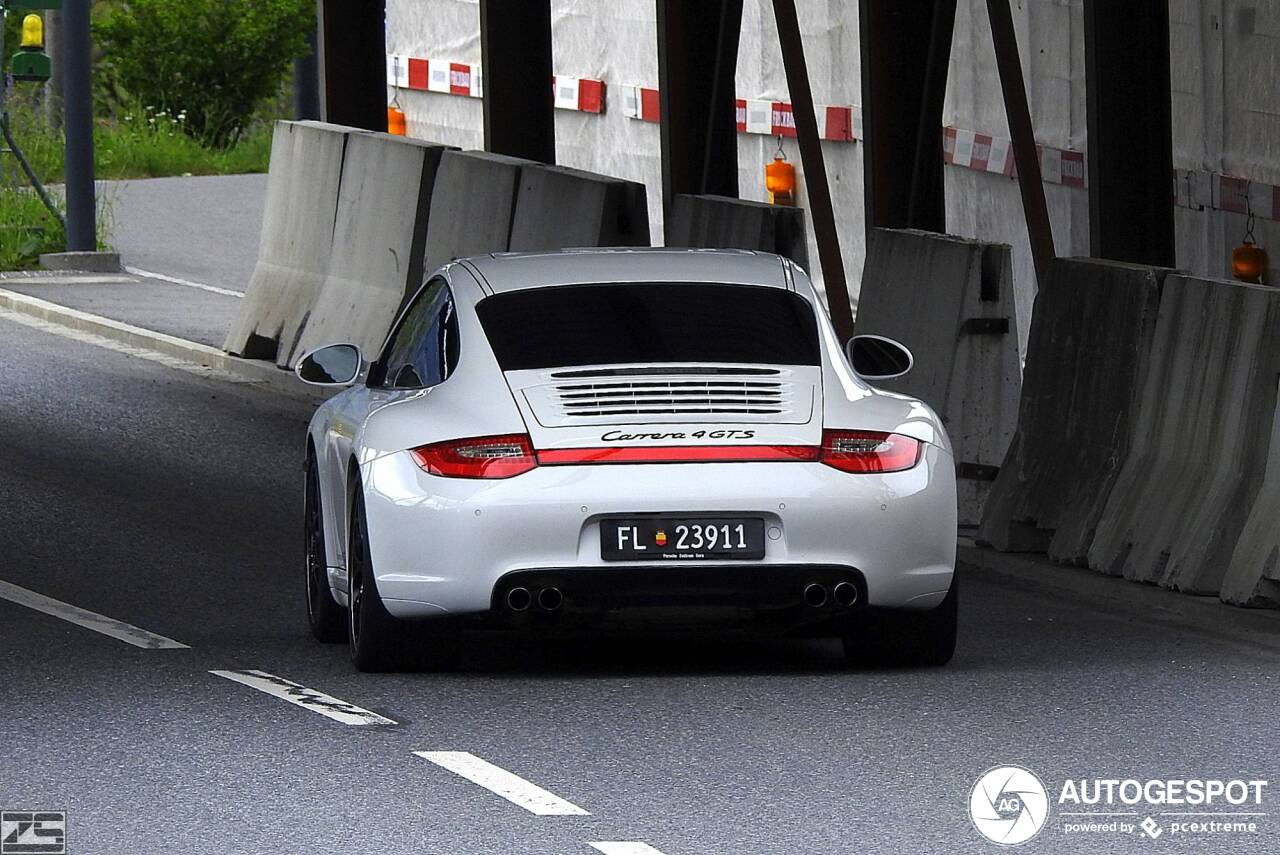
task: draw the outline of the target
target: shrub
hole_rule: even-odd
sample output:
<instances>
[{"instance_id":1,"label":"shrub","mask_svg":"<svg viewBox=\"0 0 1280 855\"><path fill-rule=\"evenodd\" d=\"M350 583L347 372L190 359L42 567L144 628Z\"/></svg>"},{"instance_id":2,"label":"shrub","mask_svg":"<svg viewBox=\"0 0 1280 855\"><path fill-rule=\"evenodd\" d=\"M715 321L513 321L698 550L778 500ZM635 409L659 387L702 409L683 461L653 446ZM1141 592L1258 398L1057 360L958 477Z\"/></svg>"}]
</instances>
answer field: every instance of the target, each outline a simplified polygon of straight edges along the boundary
<instances>
[{"instance_id":1,"label":"shrub","mask_svg":"<svg viewBox=\"0 0 1280 855\"><path fill-rule=\"evenodd\" d=\"M109 71L131 97L172 116L185 112L184 130L209 146L226 147L239 139L260 103L279 92L294 60L307 52L305 35L314 25L314 0L129 0L110 6L95 23L95 36Z\"/></svg>"}]
</instances>

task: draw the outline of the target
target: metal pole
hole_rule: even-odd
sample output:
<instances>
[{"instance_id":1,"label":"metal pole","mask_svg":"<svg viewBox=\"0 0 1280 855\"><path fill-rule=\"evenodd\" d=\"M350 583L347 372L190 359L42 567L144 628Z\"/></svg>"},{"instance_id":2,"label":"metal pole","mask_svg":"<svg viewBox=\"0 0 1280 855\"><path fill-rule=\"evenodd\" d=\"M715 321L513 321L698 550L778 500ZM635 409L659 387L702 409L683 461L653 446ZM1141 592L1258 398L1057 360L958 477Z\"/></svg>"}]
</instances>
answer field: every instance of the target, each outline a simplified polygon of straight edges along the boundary
<instances>
[{"instance_id":1,"label":"metal pole","mask_svg":"<svg viewBox=\"0 0 1280 855\"><path fill-rule=\"evenodd\" d=\"M843 343L853 336L854 327L851 307L822 151L794 0L774 0L774 9L803 168L808 188L808 196L830 315L838 336Z\"/></svg>"},{"instance_id":2,"label":"metal pole","mask_svg":"<svg viewBox=\"0 0 1280 855\"><path fill-rule=\"evenodd\" d=\"M65 166L67 217L67 251L95 251L96 247L91 72L90 0L66 0L63 13L64 89L66 109L65 132L66 139Z\"/></svg>"},{"instance_id":3,"label":"metal pole","mask_svg":"<svg viewBox=\"0 0 1280 855\"><path fill-rule=\"evenodd\" d=\"M999 74L1010 132L1027 227L1038 281L1044 282L1050 262L1056 254L1044 190L1038 150L1036 146L1012 16L1008 0L987 0L987 4Z\"/></svg>"},{"instance_id":4,"label":"metal pole","mask_svg":"<svg viewBox=\"0 0 1280 855\"><path fill-rule=\"evenodd\" d=\"M63 118L63 78L64 74L62 61L63 49L62 14L60 10L48 10L45 14L45 30L46 51L52 61L52 76L44 86L44 97L45 119L50 128L56 130L62 128Z\"/></svg>"}]
</instances>

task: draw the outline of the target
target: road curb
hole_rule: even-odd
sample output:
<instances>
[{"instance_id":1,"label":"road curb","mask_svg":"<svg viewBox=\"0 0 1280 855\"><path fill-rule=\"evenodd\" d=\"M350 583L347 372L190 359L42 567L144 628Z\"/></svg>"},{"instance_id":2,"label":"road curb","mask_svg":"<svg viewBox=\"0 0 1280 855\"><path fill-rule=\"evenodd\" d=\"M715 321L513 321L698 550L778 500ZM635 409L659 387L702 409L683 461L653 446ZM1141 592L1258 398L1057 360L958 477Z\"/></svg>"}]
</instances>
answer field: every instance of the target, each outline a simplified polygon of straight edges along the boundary
<instances>
[{"instance_id":1,"label":"road curb","mask_svg":"<svg viewBox=\"0 0 1280 855\"><path fill-rule=\"evenodd\" d=\"M276 392L318 403L330 396L330 392L305 385L291 373L278 369L273 363L248 360L233 356L213 347L78 310L16 292L0 289L0 307L74 330L95 334L118 343L149 350L218 370Z\"/></svg>"}]
</instances>

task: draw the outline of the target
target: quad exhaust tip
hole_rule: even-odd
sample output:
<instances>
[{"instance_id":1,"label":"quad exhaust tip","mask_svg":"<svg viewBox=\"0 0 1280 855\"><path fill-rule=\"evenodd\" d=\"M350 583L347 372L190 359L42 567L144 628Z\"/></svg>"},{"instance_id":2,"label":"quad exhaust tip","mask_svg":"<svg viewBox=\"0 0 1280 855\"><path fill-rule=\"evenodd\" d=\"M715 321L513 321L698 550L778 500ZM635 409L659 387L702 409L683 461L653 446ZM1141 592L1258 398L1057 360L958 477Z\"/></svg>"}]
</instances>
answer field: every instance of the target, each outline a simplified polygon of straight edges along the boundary
<instances>
[{"instance_id":1,"label":"quad exhaust tip","mask_svg":"<svg viewBox=\"0 0 1280 855\"><path fill-rule=\"evenodd\" d=\"M811 607L820 607L826 603L827 598L827 594L826 590L823 586L816 583L811 583L804 588L803 594L804 600Z\"/></svg>"},{"instance_id":2,"label":"quad exhaust tip","mask_svg":"<svg viewBox=\"0 0 1280 855\"><path fill-rule=\"evenodd\" d=\"M538 603L541 608L548 611L553 611L559 609L563 603L564 599L562 592L557 587L548 587L541 590L538 595Z\"/></svg>"},{"instance_id":3,"label":"quad exhaust tip","mask_svg":"<svg viewBox=\"0 0 1280 855\"><path fill-rule=\"evenodd\" d=\"M846 581L837 583L833 590L833 598L838 605L844 607L848 607L857 602L859 596L857 587L851 583Z\"/></svg>"},{"instance_id":4,"label":"quad exhaust tip","mask_svg":"<svg viewBox=\"0 0 1280 855\"><path fill-rule=\"evenodd\" d=\"M514 587L508 593L506 599L508 607L515 611L523 611L528 609L532 603L532 596L529 590L523 587Z\"/></svg>"}]
</instances>

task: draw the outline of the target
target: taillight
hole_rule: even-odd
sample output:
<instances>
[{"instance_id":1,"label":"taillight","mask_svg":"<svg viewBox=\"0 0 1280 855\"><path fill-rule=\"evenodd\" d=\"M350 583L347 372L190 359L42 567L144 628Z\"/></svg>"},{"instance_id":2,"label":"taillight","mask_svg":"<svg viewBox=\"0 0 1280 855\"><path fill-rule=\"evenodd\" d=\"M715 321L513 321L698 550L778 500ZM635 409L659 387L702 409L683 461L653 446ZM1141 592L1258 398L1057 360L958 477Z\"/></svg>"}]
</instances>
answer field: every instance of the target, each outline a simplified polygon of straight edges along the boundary
<instances>
[{"instance_id":1,"label":"taillight","mask_svg":"<svg viewBox=\"0 0 1280 855\"><path fill-rule=\"evenodd\" d=\"M487 479L509 478L531 470L538 465L528 435L501 435L453 440L422 446L410 451L418 465L431 474L445 477Z\"/></svg>"},{"instance_id":2,"label":"taillight","mask_svg":"<svg viewBox=\"0 0 1280 855\"><path fill-rule=\"evenodd\" d=\"M920 457L921 443L913 438L891 433L864 431L824 430L820 461L839 470L854 473L885 473L906 470L915 466Z\"/></svg>"}]
</instances>

